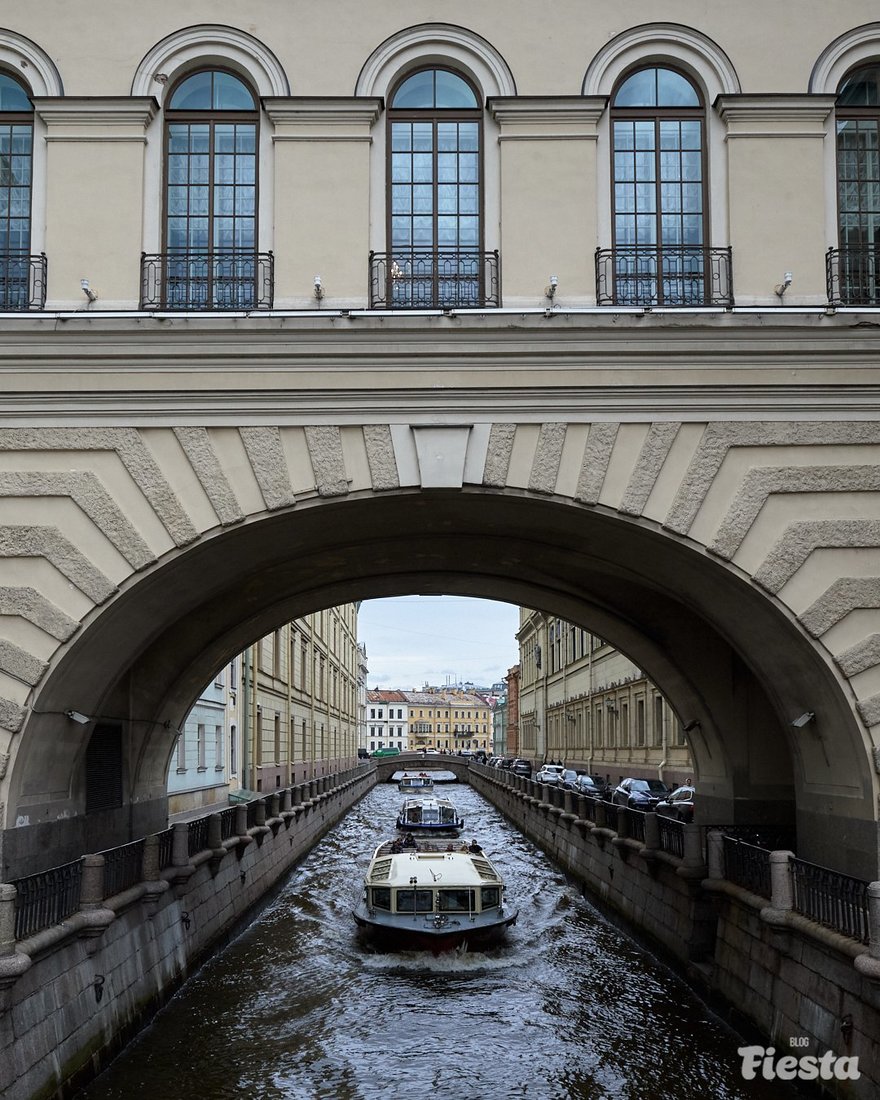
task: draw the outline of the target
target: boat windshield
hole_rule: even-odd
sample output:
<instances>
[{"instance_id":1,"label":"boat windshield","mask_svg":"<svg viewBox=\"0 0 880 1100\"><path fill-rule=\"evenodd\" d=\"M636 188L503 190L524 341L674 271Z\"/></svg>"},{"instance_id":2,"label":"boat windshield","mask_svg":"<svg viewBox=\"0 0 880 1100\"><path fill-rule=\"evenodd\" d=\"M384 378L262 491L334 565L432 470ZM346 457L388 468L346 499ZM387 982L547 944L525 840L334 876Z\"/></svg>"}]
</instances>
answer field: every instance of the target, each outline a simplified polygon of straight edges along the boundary
<instances>
[{"instance_id":1,"label":"boat windshield","mask_svg":"<svg viewBox=\"0 0 880 1100\"><path fill-rule=\"evenodd\" d=\"M433 908L433 894L430 889L426 890L399 889L396 893L396 906L398 912L431 912Z\"/></svg>"},{"instance_id":2,"label":"boat windshield","mask_svg":"<svg viewBox=\"0 0 880 1100\"><path fill-rule=\"evenodd\" d=\"M470 912L474 910L474 891L469 889L439 889L438 894L438 909L442 912Z\"/></svg>"},{"instance_id":3,"label":"boat windshield","mask_svg":"<svg viewBox=\"0 0 880 1100\"><path fill-rule=\"evenodd\" d=\"M373 907L390 911L391 907L391 893L390 888L384 887L372 887L372 903Z\"/></svg>"},{"instance_id":4,"label":"boat windshield","mask_svg":"<svg viewBox=\"0 0 880 1100\"><path fill-rule=\"evenodd\" d=\"M483 911L492 908L497 908L500 904L500 888L496 886L491 887L481 887L481 907Z\"/></svg>"}]
</instances>

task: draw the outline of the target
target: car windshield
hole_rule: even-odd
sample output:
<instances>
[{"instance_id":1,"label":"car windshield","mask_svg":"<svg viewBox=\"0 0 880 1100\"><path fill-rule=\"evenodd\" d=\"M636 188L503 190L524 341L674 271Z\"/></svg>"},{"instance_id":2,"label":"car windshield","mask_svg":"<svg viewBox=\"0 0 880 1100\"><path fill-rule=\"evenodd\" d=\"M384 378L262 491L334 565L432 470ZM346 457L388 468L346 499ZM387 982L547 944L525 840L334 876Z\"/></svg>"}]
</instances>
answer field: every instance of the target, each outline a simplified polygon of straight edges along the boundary
<instances>
[{"instance_id":1,"label":"car windshield","mask_svg":"<svg viewBox=\"0 0 880 1100\"><path fill-rule=\"evenodd\" d=\"M644 789L650 790L654 792L660 792L664 793L668 792L668 789L662 781L656 780L646 780Z\"/></svg>"}]
</instances>

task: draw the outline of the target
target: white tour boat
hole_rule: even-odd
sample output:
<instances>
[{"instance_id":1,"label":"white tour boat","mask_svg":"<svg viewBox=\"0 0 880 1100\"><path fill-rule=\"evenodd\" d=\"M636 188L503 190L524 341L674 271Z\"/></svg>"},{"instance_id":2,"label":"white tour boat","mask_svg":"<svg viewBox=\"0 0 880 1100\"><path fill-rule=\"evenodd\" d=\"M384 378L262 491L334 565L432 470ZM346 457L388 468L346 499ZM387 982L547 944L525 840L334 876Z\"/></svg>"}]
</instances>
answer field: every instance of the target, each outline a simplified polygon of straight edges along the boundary
<instances>
[{"instance_id":1,"label":"white tour boat","mask_svg":"<svg viewBox=\"0 0 880 1100\"><path fill-rule=\"evenodd\" d=\"M432 790L434 785L433 779L427 772L413 773L405 773L398 778L398 789L402 791L425 790Z\"/></svg>"},{"instance_id":2,"label":"white tour boat","mask_svg":"<svg viewBox=\"0 0 880 1100\"><path fill-rule=\"evenodd\" d=\"M375 850L366 874L363 895L353 914L360 929L382 947L392 950L431 949L435 954L461 946L482 947L497 942L517 918L517 911L508 909L504 903L504 885L499 874L478 844L459 840L417 839L409 832L403 840L386 841Z\"/></svg>"},{"instance_id":3,"label":"white tour boat","mask_svg":"<svg viewBox=\"0 0 880 1100\"><path fill-rule=\"evenodd\" d=\"M397 819L397 827L402 830L417 832L425 834L432 833L457 831L464 827L464 819L460 816L451 800L441 797L409 797L404 800Z\"/></svg>"}]
</instances>

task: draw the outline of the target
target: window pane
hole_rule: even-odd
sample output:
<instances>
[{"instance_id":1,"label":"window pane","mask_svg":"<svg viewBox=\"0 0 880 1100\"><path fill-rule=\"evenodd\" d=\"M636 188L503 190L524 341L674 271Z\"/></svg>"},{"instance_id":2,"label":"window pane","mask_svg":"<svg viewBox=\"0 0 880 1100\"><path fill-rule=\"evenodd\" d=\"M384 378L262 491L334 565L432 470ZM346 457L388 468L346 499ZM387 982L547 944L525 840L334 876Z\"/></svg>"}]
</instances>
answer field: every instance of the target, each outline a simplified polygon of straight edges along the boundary
<instances>
[{"instance_id":1,"label":"window pane","mask_svg":"<svg viewBox=\"0 0 880 1100\"><path fill-rule=\"evenodd\" d=\"M657 105L665 107L700 107L700 100L692 84L683 75L667 69L658 69L657 74Z\"/></svg>"},{"instance_id":2,"label":"window pane","mask_svg":"<svg viewBox=\"0 0 880 1100\"><path fill-rule=\"evenodd\" d=\"M24 88L11 77L5 74L0 74L0 111L7 112L31 112L33 107Z\"/></svg>"},{"instance_id":3,"label":"window pane","mask_svg":"<svg viewBox=\"0 0 880 1100\"><path fill-rule=\"evenodd\" d=\"M429 122L421 123L412 124L413 148L415 152L431 152L433 149L433 124Z\"/></svg>"},{"instance_id":4,"label":"window pane","mask_svg":"<svg viewBox=\"0 0 880 1100\"><path fill-rule=\"evenodd\" d=\"M410 151L412 147L412 126L408 123L396 123L392 124L392 151Z\"/></svg>"},{"instance_id":5,"label":"window pane","mask_svg":"<svg viewBox=\"0 0 880 1100\"><path fill-rule=\"evenodd\" d=\"M174 91L168 106L172 109L179 110L211 110L212 73L206 71L196 73L182 81Z\"/></svg>"},{"instance_id":6,"label":"window pane","mask_svg":"<svg viewBox=\"0 0 880 1100\"><path fill-rule=\"evenodd\" d=\"M439 108L454 108L465 109L478 107L476 97L470 86L459 75L439 69L436 73L435 96L435 106Z\"/></svg>"},{"instance_id":7,"label":"window pane","mask_svg":"<svg viewBox=\"0 0 880 1100\"><path fill-rule=\"evenodd\" d=\"M394 94L391 104L391 108L430 108L434 106L433 72L429 70L419 72L408 78L402 83Z\"/></svg>"},{"instance_id":8,"label":"window pane","mask_svg":"<svg viewBox=\"0 0 880 1100\"><path fill-rule=\"evenodd\" d=\"M214 75L213 98L213 108L221 110L255 110L253 95L242 81L228 73L217 71Z\"/></svg>"},{"instance_id":9,"label":"window pane","mask_svg":"<svg viewBox=\"0 0 880 1100\"><path fill-rule=\"evenodd\" d=\"M880 104L880 66L870 65L858 69L848 75L841 84L838 96L838 106L874 106Z\"/></svg>"},{"instance_id":10,"label":"window pane","mask_svg":"<svg viewBox=\"0 0 880 1100\"><path fill-rule=\"evenodd\" d=\"M654 70L646 69L637 72L625 80L618 89L614 97L614 107L643 106L656 106L656 83Z\"/></svg>"}]
</instances>

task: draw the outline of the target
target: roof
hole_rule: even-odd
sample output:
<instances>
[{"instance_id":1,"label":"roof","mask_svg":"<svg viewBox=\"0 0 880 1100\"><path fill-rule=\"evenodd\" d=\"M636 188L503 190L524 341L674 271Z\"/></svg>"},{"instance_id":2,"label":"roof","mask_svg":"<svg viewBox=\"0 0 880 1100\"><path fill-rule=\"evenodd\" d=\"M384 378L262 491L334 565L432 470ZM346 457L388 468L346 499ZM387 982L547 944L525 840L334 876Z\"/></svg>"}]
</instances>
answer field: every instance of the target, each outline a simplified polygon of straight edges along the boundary
<instances>
[{"instance_id":1,"label":"roof","mask_svg":"<svg viewBox=\"0 0 880 1100\"><path fill-rule=\"evenodd\" d=\"M376 851L367 874L367 880L370 885L441 887L453 888L500 884L500 876L485 855L468 853L465 843L452 841L448 846L439 842L426 851L426 845L391 855L383 845ZM454 847L452 851L443 850L450 846Z\"/></svg>"}]
</instances>

